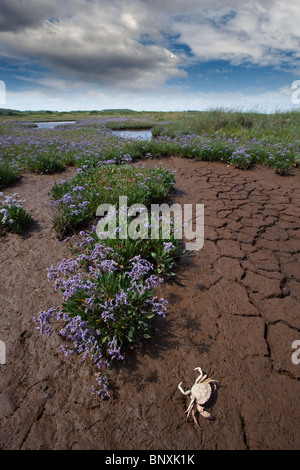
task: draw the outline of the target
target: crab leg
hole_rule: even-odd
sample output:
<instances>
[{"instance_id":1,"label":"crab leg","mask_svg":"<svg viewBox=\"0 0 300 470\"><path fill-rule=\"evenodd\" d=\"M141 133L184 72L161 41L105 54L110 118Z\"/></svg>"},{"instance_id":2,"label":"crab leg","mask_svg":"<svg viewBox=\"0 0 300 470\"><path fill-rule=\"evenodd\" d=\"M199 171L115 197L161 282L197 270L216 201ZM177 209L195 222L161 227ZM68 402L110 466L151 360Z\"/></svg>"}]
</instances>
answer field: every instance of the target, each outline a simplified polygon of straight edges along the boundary
<instances>
[{"instance_id":1,"label":"crab leg","mask_svg":"<svg viewBox=\"0 0 300 470\"><path fill-rule=\"evenodd\" d=\"M211 383L218 382L218 381L211 378L207 378L203 383ZM215 386L217 385L213 384L214 387L217 387Z\"/></svg>"},{"instance_id":2,"label":"crab leg","mask_svg":"<svg viewBox=\"0 0 300 470\"><path fill-rule=\"evenodd\" d=\"M182 382L178 385L178 389L185 395L187 395L191 393L191 390L189 390L185 392L184 391L181 386Z\"/></svg>"},{"instance_id":3,"label":"crab leg","mask_svg":"<svg viewBox=\"0 0 300 470\"><path fill-rule=\"evenodd\" d=\"M195 383L199 383L197 382L202 378L203 374L202 369L199 367L198 367L193 370L198 370L200 374L196 380Z\"/></svg>"},{"instance_id":4,"label":"crab leg","mask_svg":"<svg viewBox=\"0 0 300 470\"><path fill-rule=\"evenodd\" d=\"M192 398L188 408L186 411L187 415L187 420L189 417L189 415L191 411L195 401L195 398Z\"/></svg>"},{"instance_id":5,"label":"crab leg","mask_svg":"<svg viewBox=\"0 0 300 470\"><path fill-rule=\"evenodd\" d=\"M201 429L195 415L195 410L192 410L192 416L195 423L198 428Z\"/></svg>"}]
</instances>

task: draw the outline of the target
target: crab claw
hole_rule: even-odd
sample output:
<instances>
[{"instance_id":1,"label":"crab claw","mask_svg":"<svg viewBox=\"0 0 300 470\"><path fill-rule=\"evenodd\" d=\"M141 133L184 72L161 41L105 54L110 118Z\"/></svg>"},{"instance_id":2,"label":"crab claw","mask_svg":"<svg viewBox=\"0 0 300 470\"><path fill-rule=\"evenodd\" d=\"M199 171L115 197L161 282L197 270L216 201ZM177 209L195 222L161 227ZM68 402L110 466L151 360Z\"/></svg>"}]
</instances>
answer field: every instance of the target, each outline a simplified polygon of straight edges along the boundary
<instances>
[{"instance_id":1,"label":"crab claw","mask_svg":"<svg viewBox=\"0 0 300 470\"><path fill-rule=\"evenodd\" d=\"M207 411L203 411L200 413L201 415L202 416L207 419L207 418L211 418L210 412L209 414Z\"/></svg>"},{"instance_id":2,"label":"crab claw","mask_svg":"<svg viewBox=\"0 0 300 470\"><path fill-rule=\"evenodd\" d=\"M198 412L202 415L201 416L207 419L213 419L210 413L206 411L205 411L203 407L197 404L197 408Z\"/></svg>"}]
</instances>

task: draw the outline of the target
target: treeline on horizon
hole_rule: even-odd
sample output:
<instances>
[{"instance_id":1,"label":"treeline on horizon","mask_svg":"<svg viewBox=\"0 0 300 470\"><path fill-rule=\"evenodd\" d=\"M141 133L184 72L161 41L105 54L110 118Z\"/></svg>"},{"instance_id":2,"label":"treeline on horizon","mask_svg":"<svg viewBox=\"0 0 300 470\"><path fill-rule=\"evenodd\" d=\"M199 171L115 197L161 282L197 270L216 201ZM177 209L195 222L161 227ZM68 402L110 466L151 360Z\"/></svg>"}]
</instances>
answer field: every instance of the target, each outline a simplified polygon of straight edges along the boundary
<instances>
[{"instance_id":1,"label":"treeline on horizon","mask_svg":"<svg viewBox=\"0 0 300 470\"><path fill-rule=\"evenodd\" d=\"M62 111L40 110L25 110L23 111L14 109L4 108L0 108L0 115L18 115L22 116L31 115L37 115L35 114L42 115L50 115L57 114L55 115L64 114L90 114L94 115L101 114L104 112L127 112L125 113L132 112L132 113L137 112L136 111L129 109L117 109L99 110L83 111L85 110Z\"/></svg>"},{"instance_id":2,"label":"treeline on horizon","mask_svg":"<svg viewBox=\"0 0 300 470\"><path fill-rule=\"evenodd\" d=\"M178 111L158 111L154 110L148 111L139 111L127 108L116 108L97 110L75 110L69 111L47 110L22 110L7 108L0 108L0 116L18 116L22 117L31 116L42 116L81 115L96 115L111 114L138 115L142 114L146 115L150 114L175 115L181 115L184 113L203 114L212 113L217 114L222 113L250 115L278 115L299 114L300 109L283 111L278 110L271 113L261 112L256 110L244 111L237 109L224 108L220 107L221 108L215 108L204 110L189 109Z\"/></svg>"}]
</instances>

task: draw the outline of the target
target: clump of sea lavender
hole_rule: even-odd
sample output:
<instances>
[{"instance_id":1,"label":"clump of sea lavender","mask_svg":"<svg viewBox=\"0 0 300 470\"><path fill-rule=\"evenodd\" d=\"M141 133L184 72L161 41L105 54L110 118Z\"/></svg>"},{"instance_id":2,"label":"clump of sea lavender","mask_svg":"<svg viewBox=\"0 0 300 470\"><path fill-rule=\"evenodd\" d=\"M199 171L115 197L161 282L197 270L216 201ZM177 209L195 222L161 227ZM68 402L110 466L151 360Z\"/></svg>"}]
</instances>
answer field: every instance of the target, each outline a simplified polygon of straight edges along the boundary
<instances>
[{"instance_id":1,"label":"clump of sea lavender","mask_svg":"<svg viewBox=\"0 0 300 470\"><path fill-rule=\"evenodd\" d=\"M62 307L58 309L51 308L47 311L42 311L35 320L42 335L50 335L54 332L53 323L57 321L64 323L59 332L66 342L61 348L66 357L74 353L80 354L84 361L88 356L99 371L95 377L99 387L93 389L102 397L109 396L107 372L114 360L123 360L125 349L140 346L145 339L150 338L151 320L156 315L165 316L167 303L164 299L154 296L155 289L163 280L155 274L153 265L139 255L135 256L129 260L127 270L121 262L118 251L102 243L96 242L94 237L81 231L82 240L78 245L82 251L75 259L71 258L62 260L58 267L52 266L48 269L48 279L54 283L54 289L62 291L63 301Z\"/></svg>"}]
</instances>

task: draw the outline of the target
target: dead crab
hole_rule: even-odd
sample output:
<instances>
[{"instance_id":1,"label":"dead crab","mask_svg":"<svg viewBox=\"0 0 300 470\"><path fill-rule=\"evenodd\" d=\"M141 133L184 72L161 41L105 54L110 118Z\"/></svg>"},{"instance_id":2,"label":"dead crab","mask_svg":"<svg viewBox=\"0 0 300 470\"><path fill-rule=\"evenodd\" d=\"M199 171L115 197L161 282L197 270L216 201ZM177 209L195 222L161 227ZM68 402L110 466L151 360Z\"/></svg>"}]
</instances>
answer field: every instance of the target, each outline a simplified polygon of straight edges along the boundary
<instances>
[{"instance_id":1,"label":"dead crab","mask_svg":"<svg viewBox=\"0 0 300 470\"><path fill-rule=\"evenodd\" d=\"M184 391L181 386L182 382L178 385L179 390L185 395L190 394L191 401L186 411L187 412L187 421L191 412L192 416L197 426L199 427L198 423L195 416L196 409L204 418L209 418L212 416L206 410L205 412L203 405L208 401L211 396L212 392L212 388L210 384L212 383L214 388L216 387L215 382L218 382L211 378L207 378L207 375L202 373L202 368L198 367L193 370L198 370L200 375L196 379L194 384L190 390Z\"/></svg>"}]
</instances>

